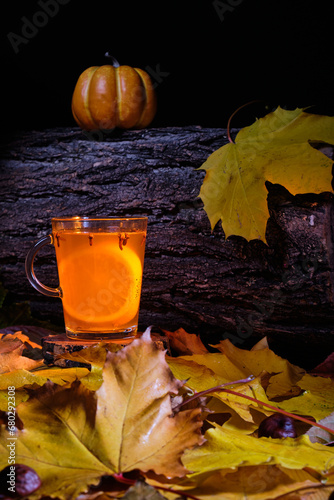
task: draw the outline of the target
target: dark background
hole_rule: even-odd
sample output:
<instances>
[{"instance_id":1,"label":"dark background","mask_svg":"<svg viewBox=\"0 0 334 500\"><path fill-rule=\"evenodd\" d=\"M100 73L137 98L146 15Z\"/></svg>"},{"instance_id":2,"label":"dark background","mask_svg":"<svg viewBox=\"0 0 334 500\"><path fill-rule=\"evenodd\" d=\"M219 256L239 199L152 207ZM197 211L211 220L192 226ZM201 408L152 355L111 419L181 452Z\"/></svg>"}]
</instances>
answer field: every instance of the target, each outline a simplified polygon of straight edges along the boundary
<instances>
[{"instance_id":1,"label":"dark background","mask_svg":"<svg viewBox=\"0 0 334 500\"><path fill-rule=\"evenodd\" d=\"M297 0L174 0L164 3L158 1L80 0L40 0L7 2L2 17L2 126L5 130L40 128L59 126L75 126L70 107L72 93L79 74L89 66L107 64L104 55L107 50L116 57L120 63L148 70L155 84L158 97L158 112L152 126L169 126L200 125L204 127L226 127L227 121L233 111L247 102L257 99L262 101L239 113L233 120L233 126L243 126L251 123L254 119L279 105L289 108L312 106L314 111L333 114L333 6L331 1ZM43 25L33 31L26 43L18 42L16 54L8 37L8 32L22 37L26 20ZM59 12L40 16L36 13L44 12L41 3Z\"/></svg>"}]
</instances>

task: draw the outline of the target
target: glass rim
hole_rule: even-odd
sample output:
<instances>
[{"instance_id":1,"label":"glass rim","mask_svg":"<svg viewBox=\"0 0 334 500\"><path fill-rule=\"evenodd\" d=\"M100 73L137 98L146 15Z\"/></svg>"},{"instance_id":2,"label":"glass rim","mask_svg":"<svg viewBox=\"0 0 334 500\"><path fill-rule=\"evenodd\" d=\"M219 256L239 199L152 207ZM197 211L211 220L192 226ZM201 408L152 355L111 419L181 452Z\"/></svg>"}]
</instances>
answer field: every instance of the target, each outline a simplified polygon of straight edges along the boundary
<instances>
[{"instance_id":1,"label":"glass rim","mask_svg":"<svg viewBox=\"0 0 334 500\"><path fill-rule=\"evenodd\" d=\"M94 221L133 221L138 220L147 221L148 217L144 216L124 217L123 216L101 217L78 216L72 216L74 217L55 217L51 218L51 222L67 222Z\"/></svg>"}]
</instances>

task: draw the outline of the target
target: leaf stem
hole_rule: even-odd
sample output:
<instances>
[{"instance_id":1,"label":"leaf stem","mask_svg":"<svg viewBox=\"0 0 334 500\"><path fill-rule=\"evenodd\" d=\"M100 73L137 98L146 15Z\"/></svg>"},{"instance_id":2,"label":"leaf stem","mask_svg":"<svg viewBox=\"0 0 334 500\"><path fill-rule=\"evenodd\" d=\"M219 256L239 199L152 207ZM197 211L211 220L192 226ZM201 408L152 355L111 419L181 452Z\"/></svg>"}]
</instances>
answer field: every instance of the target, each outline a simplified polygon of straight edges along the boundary
<instances>
[{"instance_id":1,"label":"leaf stem","mask_svg":"<svg viewBox=\"0 0 334 500\"><path fill-rule=\"evenodd\" d=\"M274 411L285 415L308 424L309 425L318 427L322 429L331 434L333 434L333 430L316 422L314 422L304 417L299 416L286 411L274 406L251 397L247 395L238 393L238 392L227 389L222 389L222 391L229 393L233 395L240 396L253 402L255 402L261 406L264 406Z\"/></svg>"},{"instance_id":2,"label":"leaf stem","mask_svg":"<svg viewBox=\"0 0 334 500\"><path fill-rule=\"evenodd\" d=\"M330 434L333 434L333 430L316 422L314 422L304 417L290 413L277 407L261 401L257 399L247 395L239 393L235 391L228 389L223 388L228 385L234 385L238 383L246 383L255 378L251 376L246 379L224 384L196 393L195 395L184 401L173 410L176 410L185 404L199 397L212 393L216 392L221 391L240 397L247 399L259 405L270 409L273 411L306 423L311 426L315 426L324 430Z\"/></svg>"},{"instance_id":3,"label":"leaf stem","mask_svg":"<svg viewBox=\"0 0 334 500\"><path fill-rule=\"evenodd\" d=\"M135 484L137 480L128 478L125 478L122 473L115 473L117 474L113 474L114 479L123 484L133 485Z\"/></svg>"},{"instance_id":4,"label":"leaf stem","mask_svg":"<svg viewBox=\"0 0 334 500\"><path fill-rule=\"evenodd\" d=\"M254 103L260 102L264 102L260 100L253 100L242 105L235 110L229 118L227 125L227 135L229 142L234 144L234 142L231 137L230 132L230 126L232 118L242 109L245 107Z\"/></svg>"},{"instance_id":5,"label":"leaf stem","mask_svg":"<svg viewBox=\"0 0 334 500\"><path fill-rule=\"evenodd\" d=\"M105 57L111 60L112 64L112 65L114 68L118 68L120 65L116 58L113 56L107 51L105 54Z\"/></svg>"},{"instance_id":6,"label":"leaf stem","mask_svg":"<svg viewBox=\"0 0 334 500\"><path fill-rule=\"evenodd\" d=\"M232 385L247 383L251 381L255 378L252 374L249 377L235 381L222 384L213 388L208 389L195 394L175 407L173 411L177 410L184 405L199 397L202 397L213 392L216 392L220 390L223 390L224 387Z\"/></svg>"}]
</instances>

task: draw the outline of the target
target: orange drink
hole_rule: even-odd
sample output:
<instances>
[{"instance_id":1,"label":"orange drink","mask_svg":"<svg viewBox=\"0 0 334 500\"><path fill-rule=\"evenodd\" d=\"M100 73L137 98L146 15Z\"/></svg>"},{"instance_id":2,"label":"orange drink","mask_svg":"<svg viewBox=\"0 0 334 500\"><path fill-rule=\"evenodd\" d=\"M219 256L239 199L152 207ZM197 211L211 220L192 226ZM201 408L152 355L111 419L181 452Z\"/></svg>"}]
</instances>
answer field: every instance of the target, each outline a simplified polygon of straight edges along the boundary
<instances>
[{"instance_id":1,"label":"orange drink","mask_svg":"<svg viewBox=\"0 0 334 500\"><path fill-rule=\"evenodd\" d=\"M131 219L103 219L73 218L71 219L53 219L53 229L51 237L56 253L59 281L58 295L62 300L66 331L68 337L81 339L120 338L134 335L137 329L144 259L147 219L143 218Z\"/></svg>"}]
</instances>

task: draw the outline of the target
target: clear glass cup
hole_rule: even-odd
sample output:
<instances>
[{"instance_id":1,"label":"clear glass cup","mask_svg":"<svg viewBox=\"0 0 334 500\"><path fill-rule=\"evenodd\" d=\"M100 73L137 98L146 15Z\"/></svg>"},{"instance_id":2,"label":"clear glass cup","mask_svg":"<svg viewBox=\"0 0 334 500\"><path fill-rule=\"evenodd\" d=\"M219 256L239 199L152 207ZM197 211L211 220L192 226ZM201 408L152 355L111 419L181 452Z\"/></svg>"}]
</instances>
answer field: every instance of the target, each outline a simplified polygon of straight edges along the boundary
<instances>
[{"instance_id":1,"label":"clear glass cup","mask_svg":"<svg viewBox=\"0 0 334 500\"><path fill-rule=\"evenodd\" d=\"M41 294L62 299L66 333L69 338L87 340L112 339L122 339L134 336L137 330L147 228L147 217L129 218L104 218L73 217L69 218L52 218L52 233L38 240L27 254L25 267L28 280ZM37 279L32 264L38 251L47 244L55 245L59 282L59 287L51 288L44 285Z\"/></svg>"}]
</instances>

